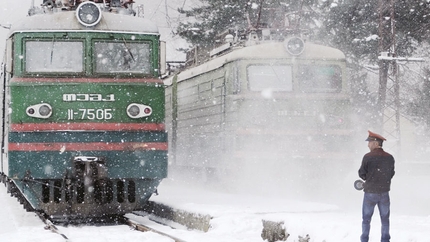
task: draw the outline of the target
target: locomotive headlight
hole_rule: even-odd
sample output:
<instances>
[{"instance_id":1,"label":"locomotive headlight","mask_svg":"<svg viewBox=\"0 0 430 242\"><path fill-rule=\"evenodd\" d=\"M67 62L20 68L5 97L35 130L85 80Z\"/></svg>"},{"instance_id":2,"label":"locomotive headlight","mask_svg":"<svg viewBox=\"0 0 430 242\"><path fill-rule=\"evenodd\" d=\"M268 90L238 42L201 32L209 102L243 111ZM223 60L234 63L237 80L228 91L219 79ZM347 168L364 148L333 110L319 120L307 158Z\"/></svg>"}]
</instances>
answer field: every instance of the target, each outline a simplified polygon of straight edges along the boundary
<instances>
[{"instance_id":1,"label":"locomotive headlight","mask_svg":"<svg viewBox=\"0 0 430 242\"><path fill-rule=\"evenodd\" d=\"M27 113L31 115L34 114L35 110L32 108L28 108L27 111Z\"/></svg>"},{"instance_id":2,"label":"locomotive headlight","mask_svg":"<svg viewBox=\"0 0 430 242\"><path fill-rule=\"evenodd\" d=\"M44 103L40 104L38 104L27 107L26 112L27 115L31 117L38 118L46 119L50 117L52 114L52 109L51 105Z\"/></svg>"},{"instance_id":3,"label":"locomotive headlight","mask_svg":"<svg viewBox=\"0 0 430 242\"><path fill-rule=\"evenodd\" d=\"M136 105L130 105L128 108L127 113L128 111L129 116L136 117L138 114L139 116L140 111L139 107Z\"/></svg>"},{"instance_id":4,"label":"locomotive headlight","mask_svg":"<svg viewBox=\"0 0 430 242\"><path fill-rule=\"evenodd\" d=\"M41 116L49 116L51 114L51 110L50 106L49 106L45 104L45 105L40 106L39 108L39 112Z\"/></svg>"},{"instance_id":5,"label":"locomotive headlight","mask_svg":"<svg viewBox=\"0 0 430 242\"><path fill-rule=\"evenodd\" d=\"M131 118L140 118L150 116L152 113L152 108L149 106L142 104L133 103L127 106L127 115Z\"/></svg>"},{"instance_id":6,"label":"locomotive headlight","mask_svg":"<svg viewBox=\"0 0 430 242\"><path fill-rule=\"evenodd\" d=\"M344 118L340 116L330 115L320 115L320 121L326 125L327 126L333 127L337 127L342 126L345 122L344 123Z\"/></svg>"},{"instance_id":7,"label":"locomotive headlight","mask_svg":"<svg viewBox=\"0 0 430 242\"><path fill-rule=\"evenodd\" d=\"M286 51L292 55L299 55L303 53L305 46L304 42L301 38L297 37L293 37L288 39L284 42L284 46L286 50Z\"/></svg>"},{"instance_id":8,"label":"locomotive headlight","mask_svg":"<svg viewBox=\"0 0 430 242\"><path fill-rule=\"evenodd\" d=\"M100 22L102 15L100 7L96 4L94 2L86 1L79 5L76 10L76 16L79 22L83 25L87 27L91 27L94 26Z\"/></svg>"}]
</instances>

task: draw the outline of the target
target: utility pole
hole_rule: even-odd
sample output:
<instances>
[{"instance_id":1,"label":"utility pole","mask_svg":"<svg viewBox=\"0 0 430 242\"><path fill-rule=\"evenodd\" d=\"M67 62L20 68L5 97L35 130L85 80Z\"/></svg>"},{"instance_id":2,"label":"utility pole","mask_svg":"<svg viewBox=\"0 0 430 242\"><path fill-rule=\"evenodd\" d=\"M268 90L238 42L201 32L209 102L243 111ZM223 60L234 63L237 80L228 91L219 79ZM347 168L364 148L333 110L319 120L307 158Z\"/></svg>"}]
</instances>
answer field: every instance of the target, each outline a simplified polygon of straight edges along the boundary
<instances>
[{"instance_id":1,"label":"utility pole","mask_svg":"<svg viewBox=\"0 0 430 242\"><path fill-rule=\"evenodd\" d=\"M378 47L379 53L385 53L382 55L386 56L395 57L395 32L394 9L394 0L379 0L379 6L378 4L379 12L379 49ZM384 113L386 102L387 86L389 77L389 73L390 65L394 62L383 59L379 59L379 88L378 92L377 113L377 121L378 129L382 130L384 126Z\"/></svg>"},{"instance_id":2,"label":"utility pole","mask_svg":"<svg viewBox=\"0 0 430 242\"><path fill-rule=\"evenodd\" d=\"M398 57L396 54L395 29L395 0L379 0L379 50L380 56L378 57L379 63L379 85L377 109L377 123L379 130L383 130L387 138L396 141L394 149L400 154L401 143L400 128L400 82L398 72L398 61L415 62L420 62L425 61L421 58L410 58Z\"/></svg>"},{"instance_id":3,"label":"utility pole","mask_svg":"<svg viewBox=\"0 0 430 242\"><path fill-rule=\"evenodd\" d=\"M398 153L400 148L400 123L399 84L397 76L397 62L392 58L396 58L395 28L394 9L394 0L379 0L378 8L379 8L379 49L380 56L378 57L379 61L379 84L377 108L377 125L379 130L383 130L385 136L390 140L396 140L395 149ZM387 99L387 93L388 95L388 102Z\"/></svg>"}]
</instances>

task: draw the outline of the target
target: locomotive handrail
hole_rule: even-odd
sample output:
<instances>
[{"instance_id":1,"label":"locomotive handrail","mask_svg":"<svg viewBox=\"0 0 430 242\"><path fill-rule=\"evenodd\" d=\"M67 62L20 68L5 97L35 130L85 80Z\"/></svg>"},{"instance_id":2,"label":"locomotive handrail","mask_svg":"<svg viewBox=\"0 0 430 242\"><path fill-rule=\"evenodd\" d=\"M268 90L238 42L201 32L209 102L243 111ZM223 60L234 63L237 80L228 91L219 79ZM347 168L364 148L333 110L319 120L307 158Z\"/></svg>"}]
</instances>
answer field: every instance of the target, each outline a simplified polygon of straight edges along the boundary
<instances>
[{"instance_id":1,"label":"locomotive handrail","mask_svg":"<svg viewBox=\"0 0 430 242\"><path fill-rule=\"evenodd\" d=\"M33 183L45 185L51 187L60 189L65 190L63 187L59 187L54 185L50 185L50 184L45 182L39 181L33 178L25 178L25 177L22 179L20 180L25 183L29 182L33 182Z\"/></svg>"},{"instance_id":2,"label":"locomotive handrail","mask_svg":"<svg viewBox=\"0 0 430 242\"><path fill-rule=\"evenodd\" d=\"M1 75L0 80L3 82L1 94L2 95L1 112L1 119L5 120L6 110L6 101L5 97L6 93L6 64L2 62L1 67ZM2 136L1 141L0 160L0 172L3 173L3 155L5 151L5 140L6 142L5 132L6 128L3 124L1 128L1 133L0 135Z\"/></svg>"}]
</instances>

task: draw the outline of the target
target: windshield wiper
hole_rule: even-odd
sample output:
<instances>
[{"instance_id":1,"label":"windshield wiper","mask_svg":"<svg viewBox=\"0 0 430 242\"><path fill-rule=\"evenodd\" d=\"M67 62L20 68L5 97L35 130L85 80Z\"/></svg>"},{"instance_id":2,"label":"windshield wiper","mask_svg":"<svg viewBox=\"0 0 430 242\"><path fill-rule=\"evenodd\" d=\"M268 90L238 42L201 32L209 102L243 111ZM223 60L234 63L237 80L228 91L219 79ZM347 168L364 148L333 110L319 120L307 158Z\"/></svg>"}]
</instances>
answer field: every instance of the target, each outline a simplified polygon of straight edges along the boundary
<instances>
[{"instance_id":1,"label":"windshield wiper","mask_svg":"<svg viewBox=\"0 0 430 242\"><path fill-rule=\"evenodd\" d=\"M130 55L133 61L134 63L135 61L134 57L127 45L125 38L123 38L124 45L126 48L127 53Z\"/></svg>"},{"instance_id":2,"label":"windshield wiper","mask_svg":"<svg viewBox=\"0 0 430 242\"><path fill-rule=\"evenodd\" d=\"M52 40L52 44L50 56L50 63L52 66L53 58L53 53L55 42L55 35Z\"/></svg>"}]
</instances>

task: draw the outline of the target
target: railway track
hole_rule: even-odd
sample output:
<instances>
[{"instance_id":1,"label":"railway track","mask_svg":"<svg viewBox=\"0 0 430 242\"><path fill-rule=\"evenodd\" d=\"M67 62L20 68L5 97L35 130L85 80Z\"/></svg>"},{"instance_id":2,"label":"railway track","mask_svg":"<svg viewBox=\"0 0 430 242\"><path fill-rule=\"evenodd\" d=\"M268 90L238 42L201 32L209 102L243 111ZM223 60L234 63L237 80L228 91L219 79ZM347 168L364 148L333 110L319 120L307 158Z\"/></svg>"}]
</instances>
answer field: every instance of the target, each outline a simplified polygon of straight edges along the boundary
<instances>
[{"instance_id":1,"label":"railway track","mask_svg":"<svg viewBox=\"0 0 430 242\"><path fill-rule=\"evenodd\" d=\"M159 230L149 226L150 225L145 225L141 223L125 217L126 221L126 224L130 226L130 227L134 229L142 232L146 232L150 231L172 239L176 242L186 242L186 241L176 237L168 234Z\"/></svg>"},{"instance_id":2,"label":"railway track","mask_svg":"<svg viewBox=\"0 0 430 242\"><path fill-rule=\"evenodd\" d=\"M24 206L22 207L28 211L26 212L34 212L41 220L45 225L44 229L49 230L63 238L65 242L72 242L74 238L69 238L66 234L61 231L61 226L57 227L55 224L59 225L59 224L67 226L70 224L78 225L85 224L89 224L98 226L109 225L115 224L120 225L122 224L130 226L131 229L142 232L152 232L171 239L176 242L187 242L184 240L176 237L160 230L154 227L169 227L169 230L173 228L160 222L155 222L151 219L150 220L151 214L149 213L133 213L131 218L124 216L120 216L113 218L96 220L98 219L91 219L91 221L85 220L57 220L51 221L49 216L40 211L35 211L22 195L19 190L12 185L7 192L11 192L11 196L16 197L18 201ZM158 226L153 226L154 222ZM148 222L151 220L153 222Z\"/></svg>"},{"instance_id":3,"label":"railway track","mask_svg":"<svg viewBox=\"0 0 430 242\"><path fill-rule=\"evenodd\" d=\"M64 238L65 242L69 242L70 241L68 237L64 234L48 219L47 218L44 214L40 212L36 212L36 213L40 219L44 222L46 226L44 228L47 230L53 231L52 232L57 234Z\"/></svg>"},{"instance_id":4,"label":"railway track","mask_svg":"<svg viewBox=\"0 0 430 242\"><path fill-rule=\"evenodd\" d=\"M162 231L149 224L145 224L141 222L135 221L134 219L128 218L125 216L119 218L120 222L120 223L117 224L123 224L128 225L131 229L135 231L146 232L151 232L156 233L164 237L167 237L171 239L175 242L187 242L184 240L179 238ZM69 237L65 234L52 222L42 213L38 212L36 212L36 213L40 219L44 222L46 226L44 228L53 232L57 234L63 238L65 242L72 242L72 240L68 238ZM112 225L112 224L108 222L108 223L99 222L94 224L98 226L108 225ZM135 216L139 216L143 218L143 216L135 214ZM162 226L167 226L165 225L159 225Z\"/></svg>"},{"instance_id":5,"label":"railway track","mask_svg":"<svg viewBox=\"0 0 430 242\"><path fill-rule=\"evenodd\" d=\"M151 232L156 233L164 237L167 237L171 239L175 242L187 242L184 240L179 238L162 231L148 224L145 224L141 222L136 221L133 219L128 218L124 216L125 217L121 217L121 222L118 224L123 224L128 225L131 229L135 231L146 232ZM36 213L40 219L44 222L46 226L44 227L45 229L57 234L63 238L65 242L72 242L72 240L65 234L46 217L43 213L37 212ZM99 226L108 225L112 225L109 223L106 224L102 223L98 223L95 225ZM135 215L138 216L140 215ZM166 225L161 225L164 226Z\"/></svg>"}]
</instances>

